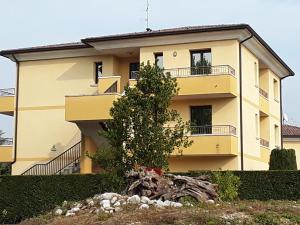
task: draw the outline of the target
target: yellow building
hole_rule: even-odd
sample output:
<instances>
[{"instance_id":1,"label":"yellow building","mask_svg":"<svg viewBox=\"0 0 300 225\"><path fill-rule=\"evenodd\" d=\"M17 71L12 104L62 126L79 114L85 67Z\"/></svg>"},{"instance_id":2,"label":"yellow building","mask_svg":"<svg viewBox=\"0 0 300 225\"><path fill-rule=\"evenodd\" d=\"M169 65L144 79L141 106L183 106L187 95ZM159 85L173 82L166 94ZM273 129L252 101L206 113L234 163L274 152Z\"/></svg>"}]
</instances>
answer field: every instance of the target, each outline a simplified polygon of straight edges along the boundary
<instances>
[{"instance_id":1,"label":"yellow building","mask_svg":"<svg viewBox=\"0 0 300 225\"><path fill-rule=\"evenodd\" d=\"M195 126L189 136L194 142L192 146L183 151L183 157L178 157L175 152L170 159L170 171L182 171L207 169L240 170L267 170L270 150L276 146L281 146L281 79L295 74L258 34L247 24L232 25L198 26L106 36L82 39L81 42L1 51L0 54L17 64L16 94L5 94L3 89L0 99L0 112L15 117L15 133L13 145L1 147L0 154L0 161L12 162L12 174L50 174L68 171L73 172L80 168L80 173L91 173L94 167L84 152L93 152L106 141L98 136L97 131L102 129L104 122L110 119L109 112L112 102L120 97L126 84L134 85L139 64L148 61L162 67L177 79L180 89L179 94L173 99L171 107L179 111L184 120L191 120Z\"/></svg>"},{"instance_id":2,"label":"yellow building","mask_svg":"<svg viewBox=\"0 0 300 225\"><path fill-rule=\"evenodd\" d=\"M294 149L296 154L297 164L297 168L300 169L300 127L284 124L282 128L283 143L283 147L286 149Z\"/></svg>"}]
</instances>

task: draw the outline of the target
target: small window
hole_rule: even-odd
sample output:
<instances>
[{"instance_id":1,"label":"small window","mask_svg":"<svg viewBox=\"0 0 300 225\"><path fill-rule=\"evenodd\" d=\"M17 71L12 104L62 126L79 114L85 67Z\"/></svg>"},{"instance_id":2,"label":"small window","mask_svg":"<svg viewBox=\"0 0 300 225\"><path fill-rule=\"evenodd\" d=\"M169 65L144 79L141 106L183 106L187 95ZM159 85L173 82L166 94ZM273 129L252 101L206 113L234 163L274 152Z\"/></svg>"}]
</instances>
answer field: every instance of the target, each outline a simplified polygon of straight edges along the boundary
<instances>
[{"instance_id":1,"label":"small window","mask_svg":"<svg viewBox=\"0 0 300 225\"><path fill-rule=\"evenodd\" d=\"M212 71L211 66L212 59L211 54L211 50L209 49L207 50L191 51L191 75L207 74L211 74Z\"/></svg>"},{"instance_id":2,"label":"small window","mask_svg":"<svg viewBox=\"0 0 300 225\"><path fill-rule=\"evenodd\" d=\"M274 98L277 102L279 99L279 87L278 82L275 78L273 81L274 94Z\"/></svg>"},{"instance_id":3,"label":"small window","mask_svg":"<svg viewBox=\"0 0 300 225\"><path fill-rule=\"evenodd\" d=\"M102 71L103 67L102 69L103 65L102 67L102 62L99 62L95 63L95 84L98 84L98 80L100 76L101 78L102 74Z\"/></svg>"},{"instance_id":4,"label":"small window","mask_svg":"<svg viewBox=\"0 0 300 225\"><path fill-rule=\"evenodd\" d=\"M206 106L191 106L191 122L192 126L191 133L194 134L211 134L212 132L212 106L210 105Z\"/></svg>"},{"instance_id":5,"label":"small window","mask_svg":"<svg viewBox=\"0 0 300 225\"><path fill-rule=\"evenodd\" d=\"M130 63L129 66L129 79L137 79L137 74L139 71L140 64L137 62L133 63Z\"/></svg>"},{"instance_id":6,"label":"small window","mask_svg":"<svg viewBox=\"0 0 300 225\"><path fill-rule=\"evenodd\" d=\"M156 53L154 54L155 58L155 65L161 69L163 69L163 53Z\"/></svg>"}]
</instances>

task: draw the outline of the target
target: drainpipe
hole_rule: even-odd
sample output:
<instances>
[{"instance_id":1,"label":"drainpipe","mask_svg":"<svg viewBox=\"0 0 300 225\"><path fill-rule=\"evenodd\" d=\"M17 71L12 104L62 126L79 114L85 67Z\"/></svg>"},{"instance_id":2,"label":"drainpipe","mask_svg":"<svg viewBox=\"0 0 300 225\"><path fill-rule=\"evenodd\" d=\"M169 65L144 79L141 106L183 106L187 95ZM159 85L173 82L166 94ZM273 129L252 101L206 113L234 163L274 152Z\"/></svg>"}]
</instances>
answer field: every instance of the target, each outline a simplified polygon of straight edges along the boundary
<instances>
[{"instance_id":1,"label":"drainpipe","mask_svg":"<svg viewBox=\"0 0 300 225\"><path fill-rule=\"evenodd\" d=\"M15 56L16 55L12 55L13 58L16 63L16 69L17 67L16 74L16 86L15 95L16 99L15 104L15 123L14 140L14 159L12 163L10 164L12 165L16 162L17 158L17 138L18 120L18 110L19 92L19 62Z\"/></svg>"},{"instance_id":2,"label":"drainpipe","mask_svg":"<svg viewBox=\"0 0 300 225\"><path fill-rule=\"evenodd\" d=\"M244 159L243 142L243 112L242 101L243 103L242 96L243 98L242 91L242 57L242 53L241 48L242 50L242 44L247 41L253 37L253 36L252 32L251 35L247 38L239 42L239 76L240 94L239 93L240 101L240 139L241 157L241 169L243 172L244 168Z\"/></svg>"}]
</instances>

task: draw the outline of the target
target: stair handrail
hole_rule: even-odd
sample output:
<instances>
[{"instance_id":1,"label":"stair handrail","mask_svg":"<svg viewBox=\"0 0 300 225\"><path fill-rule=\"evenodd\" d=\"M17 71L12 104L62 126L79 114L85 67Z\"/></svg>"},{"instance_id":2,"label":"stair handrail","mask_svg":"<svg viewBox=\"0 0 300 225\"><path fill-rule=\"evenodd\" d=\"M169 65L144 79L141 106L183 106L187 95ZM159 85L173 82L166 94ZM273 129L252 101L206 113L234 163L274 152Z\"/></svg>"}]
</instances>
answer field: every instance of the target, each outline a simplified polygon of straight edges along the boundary
<instances>
[{"instance_id":1,"label":"stair handrail","mask_svg":"<svg viewBox=\"0 0 300 225\"><path fill-rule=\"evenodd\" d=\"M64 155L66 155L70 152L77 146L79 146L79 148L77 150L79 149L80 152L77 158L77 159L74 160L66 165L65 165L57 171L52 174L56 174L60 172L65 168L71 164L73 163L80 158L81 154L81 141L79 141L79 142L75 144L71 147L54 158L46 163L38 163L34 165L21 174L21 175L25 175L31 170L38 167L39 166L47 166L56 160Z\"/></svg>"}]
</instances>

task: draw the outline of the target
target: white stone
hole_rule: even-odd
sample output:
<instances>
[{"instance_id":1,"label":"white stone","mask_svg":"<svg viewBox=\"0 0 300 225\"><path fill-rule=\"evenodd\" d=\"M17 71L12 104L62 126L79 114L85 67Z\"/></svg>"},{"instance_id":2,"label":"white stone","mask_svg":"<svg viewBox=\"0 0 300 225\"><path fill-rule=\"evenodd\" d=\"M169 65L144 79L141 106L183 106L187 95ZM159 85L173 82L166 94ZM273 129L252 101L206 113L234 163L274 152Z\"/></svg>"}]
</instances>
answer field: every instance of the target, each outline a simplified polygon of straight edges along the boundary
<instances>
[{"instance_id":1,"label":"white stone","mask_svg":"<svg viewBox=\"0 0 300 225\"><path fill-rule=\"evenodd\" d=\"M151 201L148 197L144 196L142 196L141 199L141 203L148 204L149 204L150 200Z\"/></svg>"},{"instance_id":2,"label":"white stone","mask_svg":"<svg viewBox=\"0 0 300 225\"><path fill-rule=\"evenodd\" d=\"M70 210L70 211L74 213L80 211L80 209L81 208L75 207Z\"/></svg>"},{"instance_id":3,"label":"white stone","mask_svg":"<svg viewBox=\"0 0 300 225\"><path fill-rule=\"evenodd\" d=\"M110 207L110 200L102 200L100 203L101 206L105 209Z\"/></svg>"},{"instance_id":4,"label":"white stone","mask_svg":"<svg viewBox=\"0 0 300 225\"><path fill-rule=\"evenodd\" d=\"M116 204L115 202L113 206L115 207L119 207L121 205L120 201L117 201Z\"/></svg>"},{"instance_id":5,"label":"white stone","mask_svg":"<svg viewBox=\"0 0 300 225\"><path fill-rule=\"evenodd\" d=\"M143 204L138 208L141 209L149 209L149 205L145 204Z\"/></svg>"},{"instance_id":6,"label":"white stone","mask_svg":"<svg viewBox=\"0 0 300 225\"><path fill-rule=\"evenodd\" d=\"M119 194L115 193L105 193L101 195L101 199L106 200L110 200L114 197L117 196L115 197L121 196Z\"/></svg>"},{"instance_id":7,"label":"white stone","mask_svg":"<svg viewBox=\"0 0 300 225\"><path fill-rule=\"evenodd\" d=\"M74 216L75 214L76 213L72 212L69 210L68 212L67 210L66 217L70 216Z\"/></svg>"},{"instance_id":8,"label":"white stone","mask_svg":"<svg viewBox=\"0 0 300 225\"><path fill-rule=\"evenodd\" d=\"M113 204L119 199L117 198L119 197L115 196L111 199L111 203Z\"/></svg>"},{"instance_id":9,"label":"white stone","mask_svg":"<svg viewBox=\"0 0 300 225\"><path fill-rule=\"evenodd\" d=\"M130 197L127 199L127 201L128 203L133 204L139 204L140 202L140 197L138 195L134 195Z\"/></svg>"},{"instance_id":10,"label":"white stone","mask_svg":"<svg viewBox=\"0 0 300 225\"><path fill-rule=\"evenodd\" d=\"M210 199L211 200L207 200L206 203L210 204L214 204L216 202L214 200Z\"/></svg>"},{"instance_id":11,"label":"white stone","mask_svg":"<svg viewBox=\"0 0 300 225\"><path fill-rule=\"evenodd\" d=\"M94 206L95 204L94 200L92 199L86 199L86 203L90 206Z\"/></svg>"},{"instance_id":12,"label":"white stone","mask_svg":"<svg viewBox=\"0 0 300 225\"><path fill-rule=\"evenodd\" d=\"M60 209L56 209L54 213L57 217L58 216L62 215L63 211L59 208Z\"/></svg>"},{"instance_id":13,"label":"white stone","mask_svg":"<svg viewBox=\"0 0 300 225\"><path fill-rule=\"evenodd\" d=\"M115 212L118 212L123 210L119 207L115 207Z\"/></svg>"},{"instance_id":14,"label":"white stone","mask_svg":"<svg viewBox=\"0 0 300 225\"><path fill-rule=\"evenodd\" d=\"M184 205L178 202L171 202L171 205L169 206L174 207L178 207L176 208L181 207Z\"/></svg>"},{"instance_id":15,"label":"white stone","mask_svg":"<svg viewBox=\"0 0 300 225\"><path fill-rule=\"evenodd\" d=\"M164 208L164 202L160 200L158 200L154 202L155 206L155 207L160 208Z\"/></svg>"},{"instance_id":16,"label":"white stone","mask_svg":"<svg viewBox=\"0 0 300 225\"><path fill-rule=\"evenodd\" d=\"M111 210L110 209L109 213L113 213L115 211Z\"/></svg>"},{"instance_id":17,"label":"white stone","mask_svg":"<svg viewBox=\"0 0 300 225\"><path fill-rule=\"evenodd\" d=\"M163 205L167 207L170 207L172 203L171 201L167 200L163 202Z\"/></svg>"},{"instance_id":18,"label":"white stone","mask_svg":"<svg viewBox=\"0 0 300 225\"><path fill-rule=\"evenodd\" d=\"M154 200L150 200L148 203L149 205L153 205L155 203Z\"/></svg>"}]
</instances>

